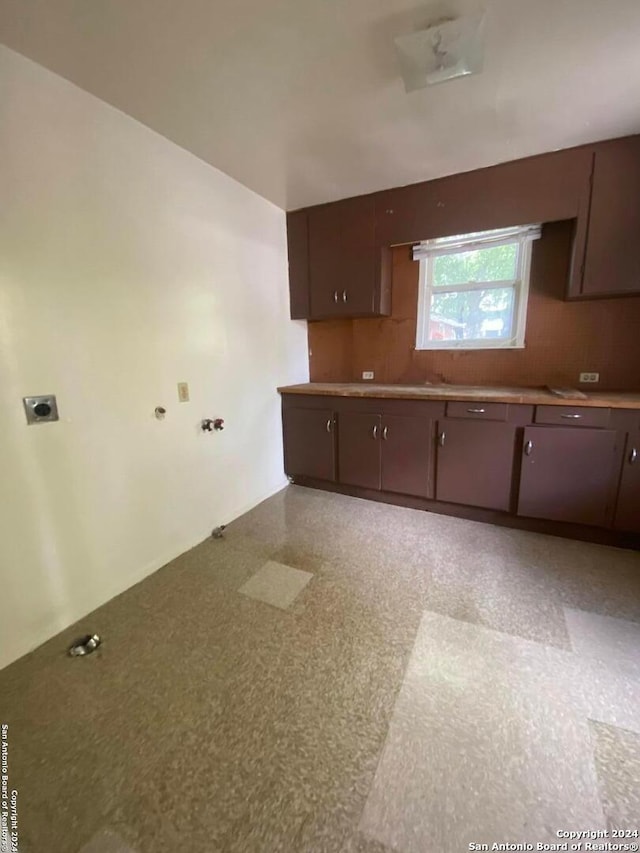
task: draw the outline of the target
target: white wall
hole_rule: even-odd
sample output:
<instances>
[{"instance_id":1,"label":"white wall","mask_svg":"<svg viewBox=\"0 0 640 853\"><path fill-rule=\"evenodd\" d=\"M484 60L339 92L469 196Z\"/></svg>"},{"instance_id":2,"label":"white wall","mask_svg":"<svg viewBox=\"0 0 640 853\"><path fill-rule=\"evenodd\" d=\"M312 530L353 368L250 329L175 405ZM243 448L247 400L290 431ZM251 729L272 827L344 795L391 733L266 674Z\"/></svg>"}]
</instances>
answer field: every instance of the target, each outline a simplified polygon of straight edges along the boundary
<instances>
[{"instance_id":1,"label":"white wall","mask_svg":"<svg viewBox=\"0 0 640 853\"><path fill-rule=\"evenodd\" d=\"M282 463L279 400L275 385L307 380L306 327L288 320L285 213L231 179L106 104L8 49L0 48L0 668L198 542L285 484ZM27 426L20 398L41 393L57 393L61 420L56 424ZM198 429L201 417L225 417L226 431L206 436ZM177 403L177 381L190 383L191 403ZM152 414L157 404L167 407L166 421L158 422ZM210 115L211 134L216 133L216 116Z\"/></svg>"}]
</instances>

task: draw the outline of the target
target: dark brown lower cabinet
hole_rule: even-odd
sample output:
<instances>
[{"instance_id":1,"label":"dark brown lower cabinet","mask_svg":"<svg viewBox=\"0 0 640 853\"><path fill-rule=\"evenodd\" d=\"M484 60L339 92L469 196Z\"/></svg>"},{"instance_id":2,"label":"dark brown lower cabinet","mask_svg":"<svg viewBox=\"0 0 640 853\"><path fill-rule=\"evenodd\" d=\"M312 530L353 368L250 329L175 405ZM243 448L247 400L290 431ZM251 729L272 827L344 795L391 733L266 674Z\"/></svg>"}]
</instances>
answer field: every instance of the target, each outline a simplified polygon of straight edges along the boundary
<instances>
[{"instance_id":1,"label":"dark brown lower cabinet","mask_svg":"<svg viewBox=\"0 0 640 853\"><path fill-rule=\"evenodd\" d=\"M340 483L374 489L381 489L381 415L355 412L340 412L338 418L338 477Z\"/></svg>"},{"instance_id":2,"label":"dark brown lower cabinet","mask_svg":"<svg viewBox=\"0 0 640 853\"><path fill-rule=\"evenodd\" d=\"M415 496L429 497L429 469L432 451L431 421L427 418L396 415L384 415L382 419L381 446L381 489L386 491Z\"/></svg>"},{"instance_id":3,"label":"dark brown lower cabinet","mask_svg":"<svg viewBox=\"0 0 640 853\"><path fill-rule=\"evenodd\" d=\"M348 485L422 497L429 497L429 470L432 443L430 418L398 415L359 413L346 411L338 415L338 445L339 449L338 476L339 482Z\"/></svg>"},{"instance_id":4,"label":"dark brown lower cabinet","mask_svg":"<svg viewBox=\"0 0 640 853\"><path fill-rule=\"evenodd\" d=\"M283 413L284 451L285 471L290 476L301 475L331 481L336 480L335 461L335 417L333 411L329 409L286 408Z\"/></svg>"},{"instance_id":5,"label":"dark brown lower cabinet","mask_svg":"<svg viewBox=\"0 0 640 853\"><path fill-rule=\"evenodd\" d=\"M541 427L529 427L525 429L518 507L518 514L523 516L604 527L607 523L607 510L615 467L614 462L617 433L613 430L585 428Z\"/></svg>"},{"instance_id":6,"label":"dark brown lower cabinet","mask_svg":"<svg viewBox=\"0 0 640 853\"><path fill-rule=\"evenodd\" d=\"M438 422L437 437L436 500L506 511L511 510L513 475L516 440L516 426L508 423L445 419Z\"/></svg>"},{"instance_id":7,"label":"dark brown lower cabinet","mask_svg":"<svg viewBox=\"0 0 640 853\"><path fill-rule=\"evenodd\" d=\"M625 457L619 491L614 525L616 529L626 531L640 533L640 435L629 435L625 451Z\"/></svg>"},{"instance_id":8,"label":"dark brown lower cabinet","mask_svg":"<svg viewBox=\"0 0 640 853\"><path fill-rule=\"evenodd\" d=\"M519 526L586 538L607 534L626 545L640 534L640 412L634 410L602 413L599 409L568 411L529 406L479 404L484 418L469 417L469 403L456 401L446 403L398 400L350 399L309 395L301 398L283 398L283 415L285 472L295 479L334 483L335 489L370 497L377 491L382 500L462 515L468 510L469 516L501 522L501 518L482 510L493 510L522 516ZM561 417L580 415L569 426L560 425Z\"/></svg>"}]
</instances>

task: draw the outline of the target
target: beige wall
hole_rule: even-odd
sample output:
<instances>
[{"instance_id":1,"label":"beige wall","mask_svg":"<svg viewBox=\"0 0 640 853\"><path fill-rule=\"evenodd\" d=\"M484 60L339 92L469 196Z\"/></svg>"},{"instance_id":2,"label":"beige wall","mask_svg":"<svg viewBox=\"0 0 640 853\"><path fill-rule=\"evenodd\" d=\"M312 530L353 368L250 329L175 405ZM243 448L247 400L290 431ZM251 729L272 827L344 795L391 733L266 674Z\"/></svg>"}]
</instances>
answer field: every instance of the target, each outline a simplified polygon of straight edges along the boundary
<instances>
[{"instance_id":1,"label":"beige wall","mask_svg":"<svg viewBox=\"0 0 640 853\"><path fill-rule=\"evenodd\" d=\"M0 46L0 668L207 536L214 526L230 520L284 485L277 385L307 379L305 324L289 321L284 213L247 189L111 107L19 55ZM62 419L56 424L26 426L21 396L56 392ZM201 417L224 416L228 428L221 434L205 435L198 429ZM191 403L178 404L176 382L190 383ZM152 417L156 405L168 408L164 423Z\"/></svg>"}]
</instances>

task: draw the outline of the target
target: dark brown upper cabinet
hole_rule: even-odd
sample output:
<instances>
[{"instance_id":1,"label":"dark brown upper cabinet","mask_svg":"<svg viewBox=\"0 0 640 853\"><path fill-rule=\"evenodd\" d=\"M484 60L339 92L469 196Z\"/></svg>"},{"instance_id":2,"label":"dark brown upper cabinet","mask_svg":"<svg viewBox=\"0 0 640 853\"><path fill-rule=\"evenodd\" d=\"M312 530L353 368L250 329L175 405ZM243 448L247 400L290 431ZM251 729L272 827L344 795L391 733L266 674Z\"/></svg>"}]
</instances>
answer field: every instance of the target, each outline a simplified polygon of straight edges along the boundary
<instances>
[{"instance_id":1,"label":"dark brown upper cabinet","mask_svg":"<svg viewBox=\"0 0 640 853\"><path fill-rule=\"evenodd\" d=\"M606 297L640 293L640 137L635 136L611 141L595 145L590 201L581 242L581 264L576 264L576 272L571 278L569 298ZM581 223L578 222L578 238Z\"/></svg>"},{"instance_id":2,"label":"dark brown upper cabinet","mask_svg":"<svg viewBox=\"0 0 640 853\"><path fill-rule=\"evenodd\" d=\"M592 149L578 148L515 161L484 169L377 193L375 197L377 230L377 238L380 246L415 242L431 238L531 223L538 223L577 218L588 195L592 161Z\"/></svg>"},{"instance_id":3,"label":"dark brown upper cabinet","mask_svg":"<svg viewBox=\"0 0 640 853\"><path fill-rule=\"evenodd\" d=\"M292 319L308 319L310 311L309 269L308 214L306 210L299 210L287 214L286 220L288 253L288 267L290 287L290 315Z\"/></svg>"},{"instance_id":4,"label":"dark brown upper cabinet","mask_svg":"<svg viewBox=\"0 0 640 853\"><path fill-rule=\"evenodd\" d=\"M287 215L291 316L310 320L386 316L391 310L390 246L418 242L426 239L523 224L574 220L574 238L567 294L568 300L640 294L640 135L551 153L294 212Z\"/></svg>"},{"instance_id":5,"label":"dark brown upper cabinet","mask_svg":"<svg viewBox=\"0 0 640 853\"><path fill-rule=\"evenodd\" d=\"M294 212L287 216L291 305L292 318L320 319L381 316L390 312L390 283L384 251L377 248L375 237L375 214L373 196L364 196Z\"/></svg>"}]
</instances>

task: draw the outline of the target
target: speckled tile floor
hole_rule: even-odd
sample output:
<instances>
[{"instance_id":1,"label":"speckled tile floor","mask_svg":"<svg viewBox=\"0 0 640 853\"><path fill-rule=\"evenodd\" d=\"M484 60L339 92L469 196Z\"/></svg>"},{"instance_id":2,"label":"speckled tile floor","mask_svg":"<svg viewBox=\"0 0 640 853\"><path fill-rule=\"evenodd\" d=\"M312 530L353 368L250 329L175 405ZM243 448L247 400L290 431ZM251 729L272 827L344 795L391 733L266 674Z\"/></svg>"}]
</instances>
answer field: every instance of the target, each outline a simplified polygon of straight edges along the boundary
<instances>
[{"instance_id":1,"label":"speckled tile floor","mask_svg":"<svg viewBox=\"0 0 640 853\"><path fill-rule=\"evenodd\" d=\"M19 790L21 853L216 853L331 853L459 853L472 842L550 841L556 829L634 828L640 821L640 554L480 524L292 486L228 526L225 539L205 542L0 673L0 722L9 724L11 786ZM89 629L105 637L101 650L87 659L68 659L63 651L75 636Z\"/></svg>"}]
</instances>

